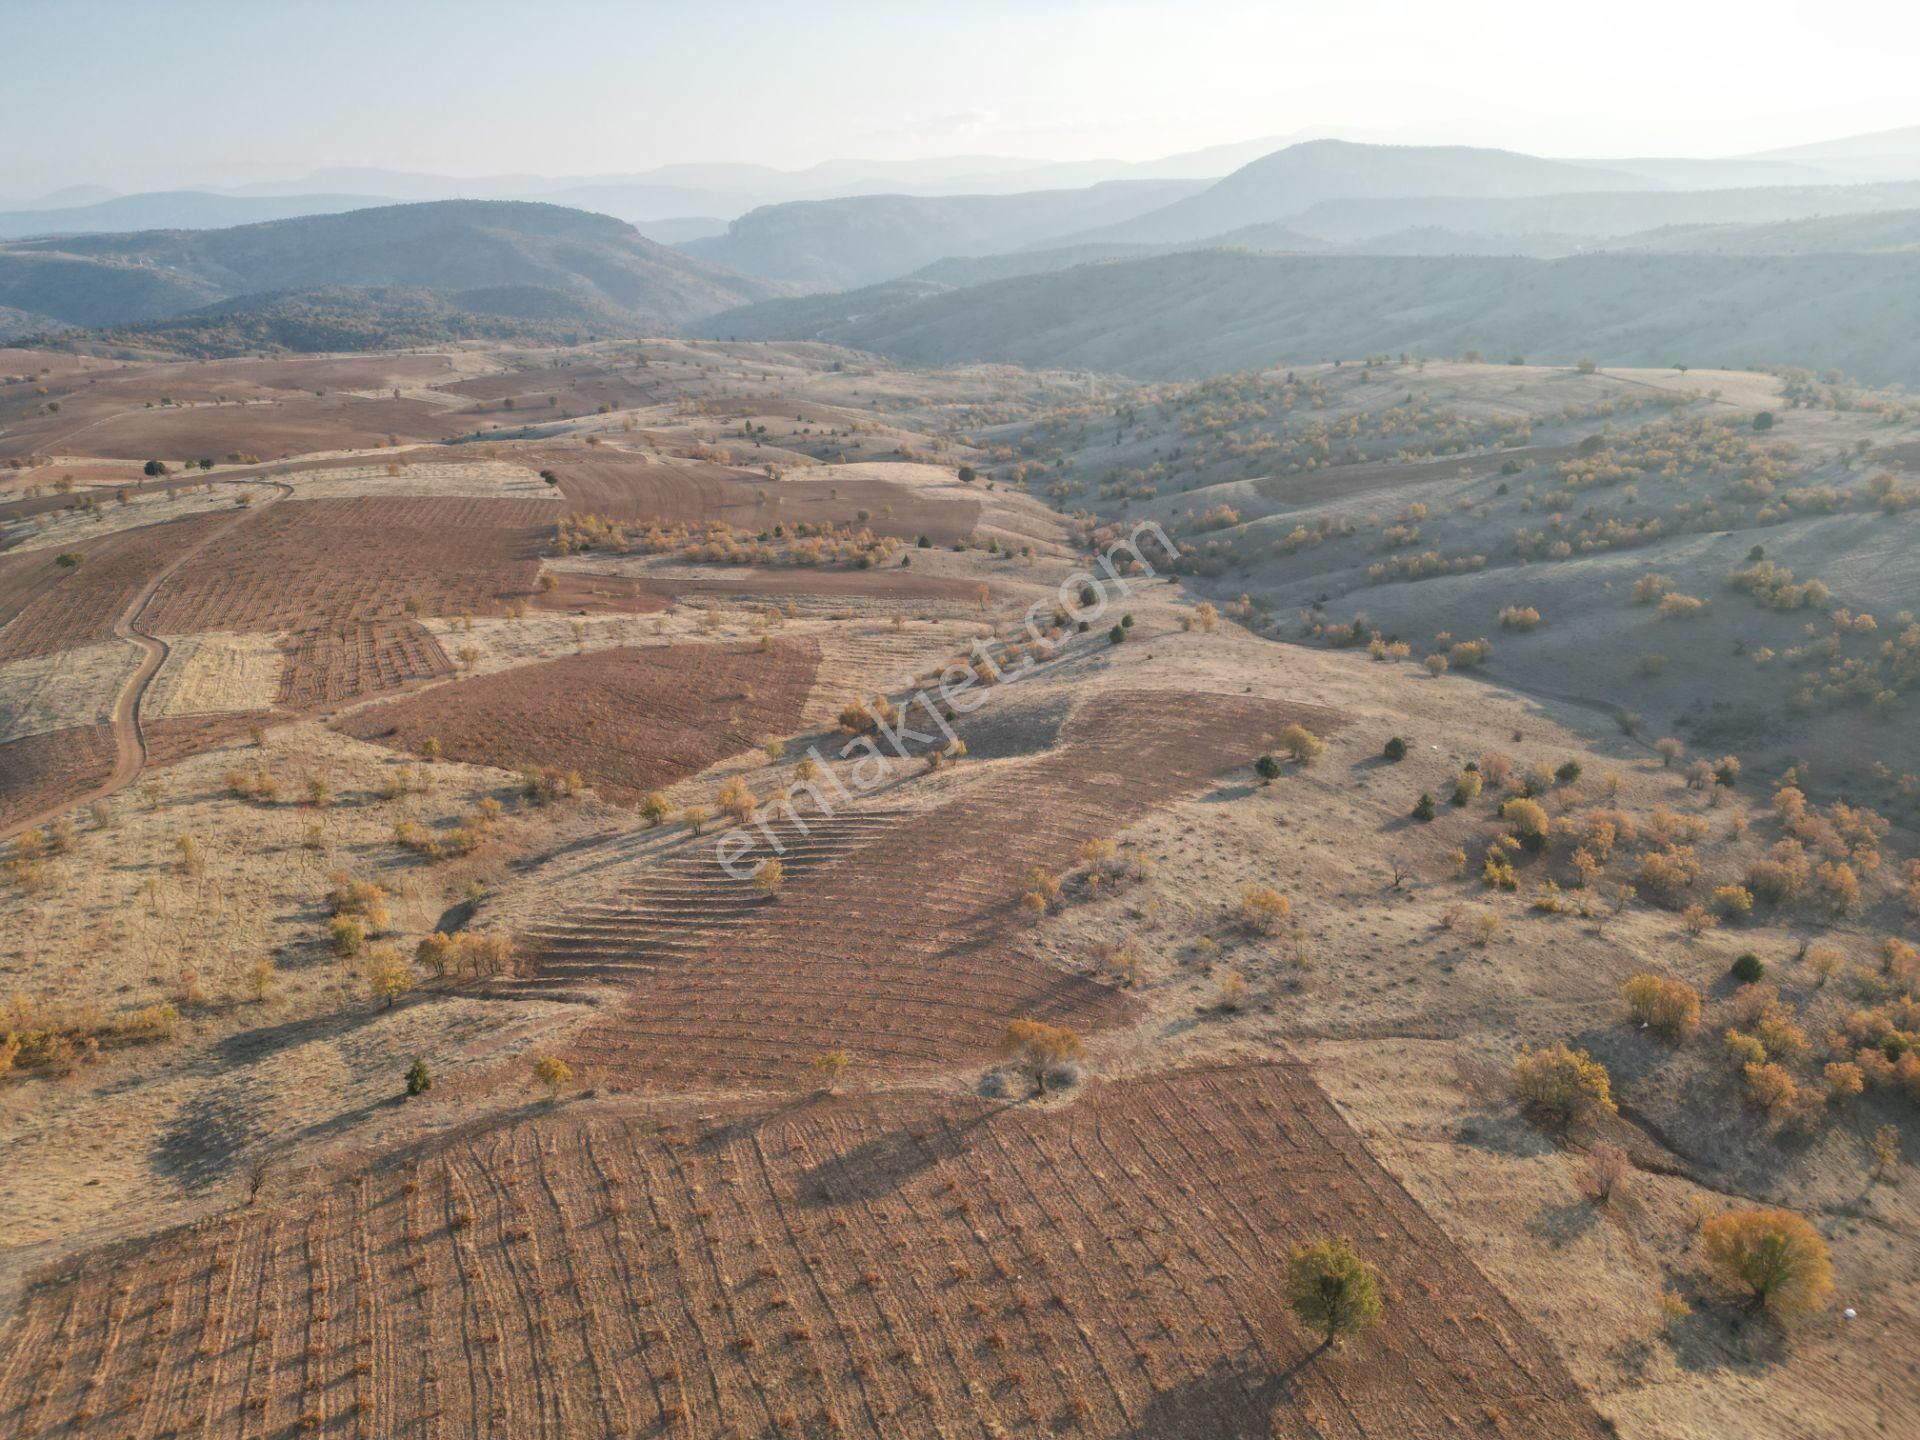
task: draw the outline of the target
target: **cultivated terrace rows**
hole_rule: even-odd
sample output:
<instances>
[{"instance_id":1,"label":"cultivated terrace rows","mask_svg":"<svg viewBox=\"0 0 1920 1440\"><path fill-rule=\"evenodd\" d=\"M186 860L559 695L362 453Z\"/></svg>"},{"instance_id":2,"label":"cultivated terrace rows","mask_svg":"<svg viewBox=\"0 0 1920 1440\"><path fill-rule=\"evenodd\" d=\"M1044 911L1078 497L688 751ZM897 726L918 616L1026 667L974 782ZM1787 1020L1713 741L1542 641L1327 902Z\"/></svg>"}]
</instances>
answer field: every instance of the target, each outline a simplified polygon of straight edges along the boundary
<instances>
[{"instance_id":1,"label":"cultivated terrace rows","mask_svg":"<svg viewBox=\"0 0 1920 1440\"><path fill-rule=\"evenodd\" d=\"M364 1437L1002 1435L1376 1437L1601 1436L1558 1359L1369 1155L1299 1066L1281 1063L1198 1070L1108 1086L1064 1114L975 1099L815 1096L769 1111L674 1117L603 1102L492 1128L341 1178L305 1207L267 1208L177 1234L133 1254L105 1254L30 1299L0 1372L0 1427L9 1435L239 1436L317 1433ZM1313 1342L1283 1320L1272 1258L1298 1239L1328 1231L1364 1236L1394 1300L1366 1358L1309 1355Z\"/></svg>"}]
</instances>

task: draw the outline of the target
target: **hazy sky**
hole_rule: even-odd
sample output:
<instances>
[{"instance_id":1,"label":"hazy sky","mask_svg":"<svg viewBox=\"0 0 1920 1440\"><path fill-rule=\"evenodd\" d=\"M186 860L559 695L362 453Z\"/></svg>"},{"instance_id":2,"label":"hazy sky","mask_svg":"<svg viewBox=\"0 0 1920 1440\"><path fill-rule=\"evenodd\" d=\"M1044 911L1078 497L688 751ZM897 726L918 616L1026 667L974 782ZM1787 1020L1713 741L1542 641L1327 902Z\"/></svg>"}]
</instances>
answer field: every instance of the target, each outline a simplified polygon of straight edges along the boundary
<instances>
[{"instance_id":1,"label":"hazy sky","mask_svg":"<svg viewBox=\"0 0 1920 1440\"><path fill-rule=\"evenodd\" d=\"M1492 144L1562 155L1726 154L1920 123L1911 64L1920 50L1920 5L1837 0L1814 4L1617 0L1590 6L1527 0L1326 0L1322 3L1085 3L1075 0L614 3L603 0L0 0L0 30L14 59L0 97L0 195L25 196L84 182L125 190L278 178L333 164L466 174L629 172L673 161L752 160L791 168L831 157L902 158L956 153L1136 159L1312 127L1337 127L1401 141Z\"/></svg>"}]
</instances>

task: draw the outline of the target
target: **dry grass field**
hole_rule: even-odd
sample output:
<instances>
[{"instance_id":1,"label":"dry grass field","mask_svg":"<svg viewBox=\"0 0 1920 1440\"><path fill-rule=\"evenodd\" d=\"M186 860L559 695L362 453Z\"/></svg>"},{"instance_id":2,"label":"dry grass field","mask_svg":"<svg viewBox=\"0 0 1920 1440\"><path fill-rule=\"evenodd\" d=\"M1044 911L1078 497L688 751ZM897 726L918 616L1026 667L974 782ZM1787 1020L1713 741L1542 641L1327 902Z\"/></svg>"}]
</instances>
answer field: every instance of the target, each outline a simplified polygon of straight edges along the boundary
<instances>
[{"instance_id":1,"label":"dry grass field","mask_svg":"<svg viewBox=\"0 0 1920 1440\"><path fill-rule=\"evenodd\" d=\"M176 364L1 354L0 456L11 457L0 574L0 1312L0 1435L652 1436L1589 1437L1785 1440L1912 1431L1920 1139L1920 757L1909 759L1914 415L1905 399L1802 376L1369 361L1163 387L993 367L908 372L821 345L647 342ZM1832 1258L1831 1302L1798 1315L1748 1308L1712 1267L1708 1234L1751 1206L1802 1215ZM1380 1323L1324 1348L1288 1302L1293 1247L1339 1237L1378 1272ZM1604 1103L1523 1089L1526 1055L1568 1045L1604 1071ZM1091 556L1150 516L1180 548L1157 576L1089 570ZM1068 1028L1040 1061L1007 1048L1016 1021ZM718 863L732 834L779 867L737 879ZM175 473L114 499L152 457Z\"/></svg>"}]
</instances>

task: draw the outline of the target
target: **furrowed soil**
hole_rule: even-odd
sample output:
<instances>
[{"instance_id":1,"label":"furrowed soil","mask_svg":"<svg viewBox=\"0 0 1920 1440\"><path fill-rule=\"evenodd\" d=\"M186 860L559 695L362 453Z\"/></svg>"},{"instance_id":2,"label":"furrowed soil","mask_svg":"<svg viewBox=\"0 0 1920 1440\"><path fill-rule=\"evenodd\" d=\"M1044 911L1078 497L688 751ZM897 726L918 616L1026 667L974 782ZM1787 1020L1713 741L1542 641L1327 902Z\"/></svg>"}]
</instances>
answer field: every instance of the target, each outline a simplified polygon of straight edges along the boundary
<instances>
[{"instance_id":1,"label":"furrowed soil","mask_svg":"<svg viewBox=\"0 0 1920 1440\"><path fill-rule=\"evenodd\" d=\"M0 827L12 826L105 782L113 771L116 752L113 726L103 723L46 732L0 744Z\"/></svg>"},{"instance_id":2,"label":"furrowed soil","mask_svg":"<svg viewBox=\"0 0 1920 1440\"><path fill-rule=\"evenodd\" d=\"M392 1164L346 1174L301 1205L280 1205L99 1257L28 1295L0 1372L0 1428L24 1438L101 1426L128 1437L325 1433L358 1436L805 1435L936 1436L1035 1434L1153 1437L1439 1437L1481 1432L1577 1439L1605 1434L1557 1358L1357 1141L1301 1066L1274 1063L1200 1069L1100 1087L1065 1108L913 1095L795 1098L781 1107L667 1116L607 1102L572 1105L516 1124L462 1133ZM1271 1258L1302 1239L1328 1232L1363 1236L1392 1302L1365 1355L1322 1350L1287 1319Z\"/></svg>"},{"instance_id":3,"label":"furrowed soil","mask_svg":"<svg viewBox=\"0 0 1920 1440\"><path fill-rule=\"evenodd\" d=\"M698 848L687 872L637 884L629 895L541 923L529 935L538 990L603 980L620 986L616 1013L585 1028L570 1052L603 1083L619 1086L792 1085L813 1055L836 1048L856 1049L887 1077L990 1053L1009 1016L1035 1016L1085 1030L1122 1022L1131 1011L1123 994L1049 965L1023 949L1020 898L1033 867L1056 870L1072 864L1078 846L1111 833L1115 812L1156 805L1252 758L1264 734L1297 715L1332 729L1340 717L1308 706L1292 712L1234 697L1109 691L1068 722L1058 748L1039 759L991 769L929 806L898 812L840 813L841 802L804 799L793 808L807 826L795 860L818 844L832 847L828 862L800 869L776 898L758 897Z\"/></svg>"},{"instance_id":4,"label":"furrowed soil","mask_svg":"<svg viewBox=\"0 0 1920 1440\"><path fill-rule=\"evenodd\" d=\"M510 769L550 767L576 771L609 799L628 803L794 727L818 664L818 647L811 642L778 641L767 648L714 645L623 647L518 667L362 710L339 722L344 732L413 754L431 737L449 758Z\"/></svg>"}]
</instances>

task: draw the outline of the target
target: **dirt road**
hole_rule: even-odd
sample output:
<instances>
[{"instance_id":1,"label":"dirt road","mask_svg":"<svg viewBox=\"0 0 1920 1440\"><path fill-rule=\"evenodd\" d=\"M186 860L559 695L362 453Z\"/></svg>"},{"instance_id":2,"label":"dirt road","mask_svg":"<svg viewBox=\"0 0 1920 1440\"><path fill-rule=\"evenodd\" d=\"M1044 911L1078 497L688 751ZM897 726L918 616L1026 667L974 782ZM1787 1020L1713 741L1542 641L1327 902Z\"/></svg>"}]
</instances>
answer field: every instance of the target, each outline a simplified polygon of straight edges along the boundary
<instances>
[{"instance_id":1,"label":"dirt road","mask_svg":"<svg viewBox=\"0 0 1920 1440\"><path fill-rule=\"evenodd\" d=\"M147 751L141 723L141 709L150 683L171 651L166 641L141 629L141 618L161 585L214 540L231 532L264 507L256 505L244 508L236 507L223 523L210 527L197 541L177 554L134 595L113 622L114 634L145 651L144 661L122 686L112 713L116 750L114 769L105 782L0 831L0 841L48 822L67 811L108 797L135 782L146 765ZM282 498L293 493L291 486L281 486Z\"/></svg>"}]
</instances>

